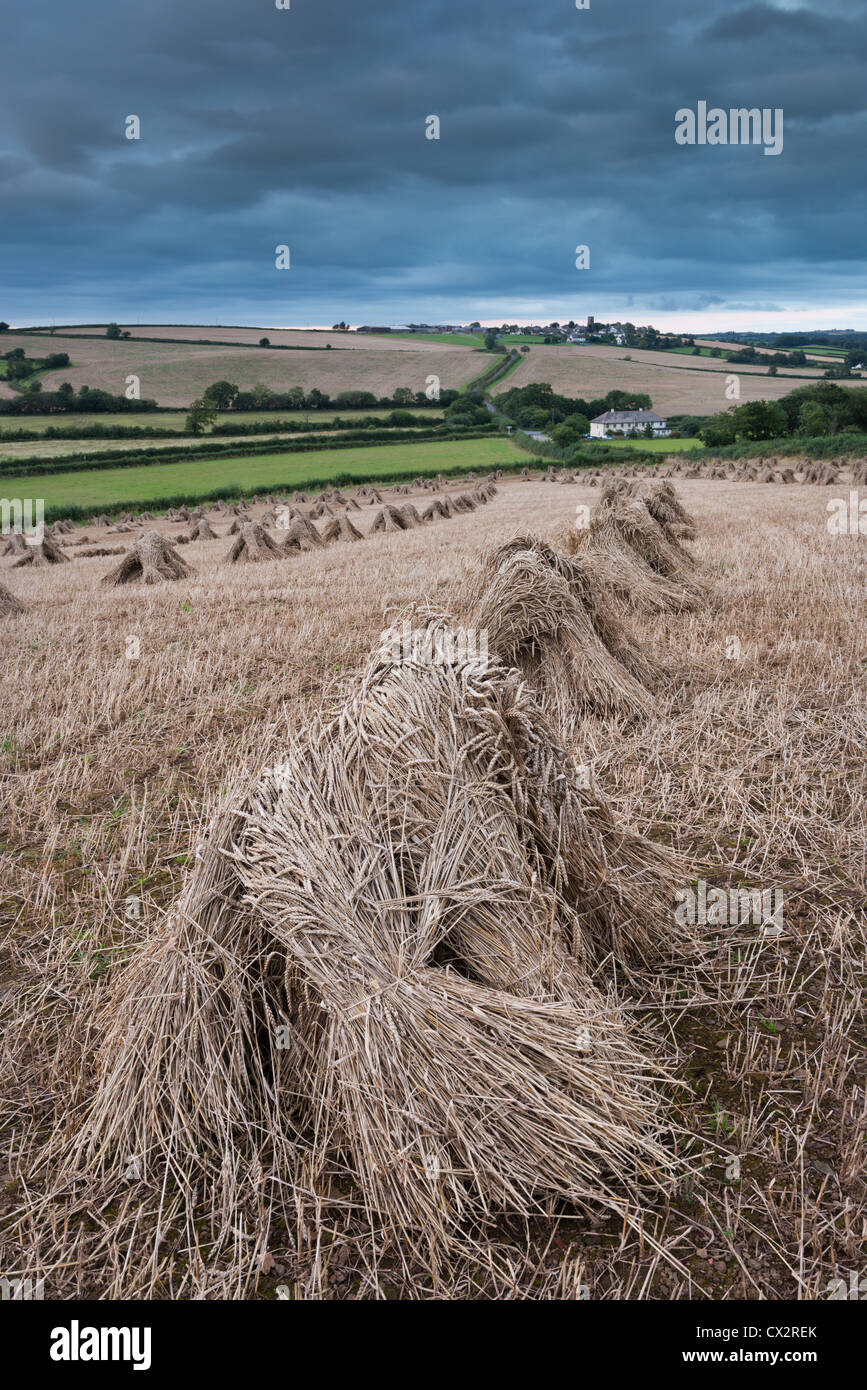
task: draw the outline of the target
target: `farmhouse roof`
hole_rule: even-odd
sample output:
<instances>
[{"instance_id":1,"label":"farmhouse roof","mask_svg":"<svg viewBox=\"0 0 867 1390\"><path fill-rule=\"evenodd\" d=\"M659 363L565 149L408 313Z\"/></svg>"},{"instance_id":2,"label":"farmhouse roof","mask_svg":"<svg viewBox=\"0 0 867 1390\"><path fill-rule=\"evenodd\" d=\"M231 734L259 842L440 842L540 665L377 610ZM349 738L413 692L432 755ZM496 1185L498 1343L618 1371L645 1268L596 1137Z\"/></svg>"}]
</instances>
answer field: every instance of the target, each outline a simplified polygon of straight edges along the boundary
<instances>
[{"instance_id":1,"label":"farmhouse roof","mask_svg":"<svg viewBox=\"0 0 867 1390\"><path fill-rule=\"evenodd\" d=\"M621 424L634 424L661 423L661 417L653 410L641 410L621 411L609 410L594 418L592 423Z\"/></svg>"}]
</instances>

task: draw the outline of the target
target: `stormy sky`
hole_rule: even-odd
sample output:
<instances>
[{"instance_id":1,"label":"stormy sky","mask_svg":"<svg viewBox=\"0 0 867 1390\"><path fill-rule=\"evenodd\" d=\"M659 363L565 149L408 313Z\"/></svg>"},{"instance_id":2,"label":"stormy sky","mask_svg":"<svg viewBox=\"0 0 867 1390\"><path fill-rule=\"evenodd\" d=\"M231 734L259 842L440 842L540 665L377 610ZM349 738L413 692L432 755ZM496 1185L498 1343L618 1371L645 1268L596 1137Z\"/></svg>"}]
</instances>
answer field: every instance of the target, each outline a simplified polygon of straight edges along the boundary
<instances>
[{"instance_id":1,"label":"stormy sky","mask_svg":"<svg viewBox=\"0 0 867 1390\"><path fill-rule=\"evenodd\" d=\"M285 11L269 0L42 0L6 14L0 48L0 316L15 324L86 321L299 324L596 318L700 329L867 326L864 151L867 147L867 29L864 0L738 4L736 0L593 0L582 10L571 0L293 0ZM760 146L676 144L675 111L709 106L783 109L784 151L768 158ZM291 269L275 269L276 246L289 245ZM590 269L575 268L575 246L590 246ZM440 140L426 139L426 117L439 117ZM140 140L124 137L130 115L140 119Z\"/></svg>"}]
</instances>

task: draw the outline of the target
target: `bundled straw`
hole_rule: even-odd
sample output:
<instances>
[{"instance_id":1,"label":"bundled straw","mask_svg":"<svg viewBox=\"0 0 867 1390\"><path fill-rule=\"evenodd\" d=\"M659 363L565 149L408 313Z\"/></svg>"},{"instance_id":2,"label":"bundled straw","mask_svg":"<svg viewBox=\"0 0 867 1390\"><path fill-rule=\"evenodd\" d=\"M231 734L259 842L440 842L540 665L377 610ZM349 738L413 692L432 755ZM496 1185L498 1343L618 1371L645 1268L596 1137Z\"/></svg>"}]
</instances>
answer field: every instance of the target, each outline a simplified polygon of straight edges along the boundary
<instances>
[{"instance_id":1,"label":"bundled straw","mask_svg":"<svg viewBox=\"0 0 867 1390\"><path fill-rule=\"evenodd\" d=\"M673 485L666 480L652 485L648 493L643 498L650 515L659 523L669 540L694 540L697 532L695 520L684 508Z\"/></svg>"},{"instance_id":2,"label":"bundled straw","mask_svg":"<svg viewBox=\"0 0 867 1390\"><path fill-rule=\"evenodd\" d=\"M322 548L323 540L317 528L305 517L298 515L286 531L282 544L283 552L306 552Z\"/></svg>"},{"instance_id":3,"label":"bundled straw","mask_svg":"<svg viewBox=\"0 0 867 1390\"><path fill-rule=\"evenodd\" d=\"M225 563L256 563L277 558L281 555L281 548L272 538L261 523L245 521L240 524L240 531L225 559Z\"/></svg>"},{"instance_id":4,"label":"bundled straw","mask_svg":"<svg viewBox=\"0 0 867 1390\"><path fill-rule=\"evenodd\" d=\"M7 538L0 551L0 555L4 556L15 555L23 555L27 553L28 545L23 535L20 531L12 531L8 533Z\"/></svg>"},{"instance_id":5,"label":"bundled straw","mask_svg":"<svg viewBox=\"0 0 867 1390\"><path fill-rule=\"evenodd\" d=\"M25 543L26 551L14 562L13 568L26 566L41 567L69 562L70 558L49 535L45 534L39 544L33 545Z\"/></svg>"},{"instance_id":6,"label":"bundled straw","mask_svg":"<svg viewBox=\"0 0 867 1390\"><path fill-rule=\"evenodd\" d=\"M452 510L448 499L433 498L421 515L422 521L427 523L441 519L449 519L452 515Z\"/></svg>"},{"instance_id":7,"label":"bundled straw","mask_svg":"<svg viewBox=\"0 0 867 1390\"><path fill-rule=\"evenodd\" d=\"M343 513L333 518L322 533L323 543L327 545L333 542L353 542L360 541L364 538L347 515Z\"/></svg>"},{"instance_id":8,"label":"bundled straw","mask_svg":"<svg viewBox=\"0 0 867 1390\"><path fill-rule=\"evenodd\" d=\"M409 524L403 513L403 509L393 504L384 504L374 517L369 534L402 532L409 528Z\"/></svg>"},{"instance_id":9,"label":"bundled straw","mask_svg":"<svg viewBox=\"0 0 867 1390\"><path fill-rule=\"evenodd\" d=\"M470 629L486 633L488 646L503 663L517 667L531 683L545 709L564 737L572 738L585 713L634 715L649 713L654 704L648 688L656 676L655 664L641 649L614 612L600 585L594 582L592 566L562 557L531 536L519 536L492 554L484 566L468 622Z\"/></svg>"},{"instance_id":10,"label":"bundled straw","mask_svg":"<svg viewBox=\"0 0 867 1390\"><path fill-rule=\"evenodd\" d=\"M177 905L121 976L106 1009L95 1090L86 1112L48 1144L41 1168L53 1186L30 1241L41 1264L114 1271L108 1295L204 1289L208 1270L220 1268L222 1296L238 1296L254 1281L272 1220L292 1208L294 1182L307 1189L337 1172L354 1184L382 1240L435 1268L440 1254L498 1210L530 1216L551 1199L624 1213L669 1184L677 1164L661 1142L669 1123L658 1069L589 972L595 962L666 957L693 944L671 918L673 860L665 852L619 827L598 795L581 789L565 746L516 672L477 661L394 661L378 655L341 713L296 735L283 762L217 822ZM100 1223L56 1221L61 1199L73 1217L100 1210ZM124 1177L131 1153L142 1177L130 1189Z\"/></svg>"},{"instance_id":11,"label":"bundled straw","mask_svg":"<svg viewBox=\"0 0 867 1390\"><path fill-rule=\"evenodd\" d=\"M0 616L8 616L18 614L25 611L25 605L4 585L0 583Z\"/></svg>"},{"instance_id":12,"label":"bundled straw","mask_svg":"<svg viewBox=\"0 0 867 1390\"><path fill-rule=\"evenodd\" d=\"M466 493L462 493L452 497L451 501L454 513L462 513L472 511L476 509L477 503L472 496Z\"/></svg>"},{"instance_id":13,"label":"bundled straw","mask_svg":"<svg viewBox=\"0 0 867 1390\"><path fill-rule=\"evenodd\" d=\"M600 581L634 610L653 612L687 610L697 608L706 596L706 585L698 576L696 562L678 542L668 537L642 501L628 497L605 500L605 489L589 529L571 532L568 543L575 552L591 558Z\"/></svg>"},{"instance_id":14,"label":"bundled straw","mask_svg":"<svg viewBox=\"0 0 867 1390\"><path fill-rule=\"evenodd\" d=\"M111 587L137 581L150 585L166 580L178 580L194 573L177 552L172 544L156 531L150 531L140 537L118 566L113 569L103 578L102 583Z\"/></svg>"}]
</instances>

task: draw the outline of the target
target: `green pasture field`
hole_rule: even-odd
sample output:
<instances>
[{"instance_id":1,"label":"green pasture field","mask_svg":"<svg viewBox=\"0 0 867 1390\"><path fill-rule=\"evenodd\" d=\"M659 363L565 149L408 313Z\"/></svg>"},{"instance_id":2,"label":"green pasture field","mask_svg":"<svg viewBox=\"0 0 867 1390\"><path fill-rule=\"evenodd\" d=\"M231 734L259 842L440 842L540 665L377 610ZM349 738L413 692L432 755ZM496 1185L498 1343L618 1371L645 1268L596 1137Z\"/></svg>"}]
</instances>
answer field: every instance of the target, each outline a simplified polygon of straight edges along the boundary
<instances>
[{"instance_id":1,"label":"green pasture field","mask_svg":"<svg viewBox=\"0 0 867 1390\"><path fill-rule=\"evenodd\" d=\"M831 357L842 361L844 354L848 349L842 347L838 348L821 345L806 344L802 348L803 351L815 355ZM796 349L780 349L783 351L792 351Z\"/></svg>"},{"instance_id":2,"label":"green pasture field","mask_svg":"<svg viewBox=\"0 0 867 1390\"><path fill-rule=\"evenodd\" d=\"M44 475L3 478L3 493L8 497L37 497L43 499L47 512L72 506L102 510L117 504L143 505L169 498L193 501L224 489L240 488L243 492L281 490L297 486L300 482L326 484L345 473L362 480L402 473L434 474L451 469L490 466L527 456L510 440L498 437L463 441L425 442L258 456L234 456Z\"/></svg>"},{"instance_id":3,"label":"green pasture field","mask_svg":"<svg viewBox=\"0 0 867 1390\"><path fill-rule=\"evenodd\" d=\"M597 443L607 446L622 447L627 447L661 453L671 453L694 449L700 449L705 447L700 439L690 438L670 438L642 439L613 439L593 441L584 441L589 445Z\"/></svg>"}]
</instances>

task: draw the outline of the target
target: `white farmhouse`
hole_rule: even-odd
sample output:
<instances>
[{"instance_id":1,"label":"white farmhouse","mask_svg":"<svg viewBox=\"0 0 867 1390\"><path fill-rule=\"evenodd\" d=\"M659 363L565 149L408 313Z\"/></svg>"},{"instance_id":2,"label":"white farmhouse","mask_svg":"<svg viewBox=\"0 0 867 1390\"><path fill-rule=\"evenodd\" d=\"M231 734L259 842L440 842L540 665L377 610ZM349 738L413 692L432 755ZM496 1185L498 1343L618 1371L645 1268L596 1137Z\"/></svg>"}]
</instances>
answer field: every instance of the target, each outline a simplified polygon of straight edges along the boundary
<instances>
[{"instance_id":1,"label":"white farmhouse","mask_svg":"<svg viewBox=\"0 0 867 1390\"><path fill-rule=\"evenodd\" d=\"M653 437L668 437L671 433L666 421L651 410L616 411L609 410L594 418L590 424L590 436L596 438L621 437L635 433L642 434L649 424L652 429Z\"/></svg>"}]
</instances>

